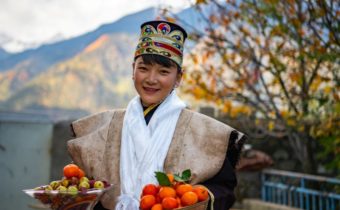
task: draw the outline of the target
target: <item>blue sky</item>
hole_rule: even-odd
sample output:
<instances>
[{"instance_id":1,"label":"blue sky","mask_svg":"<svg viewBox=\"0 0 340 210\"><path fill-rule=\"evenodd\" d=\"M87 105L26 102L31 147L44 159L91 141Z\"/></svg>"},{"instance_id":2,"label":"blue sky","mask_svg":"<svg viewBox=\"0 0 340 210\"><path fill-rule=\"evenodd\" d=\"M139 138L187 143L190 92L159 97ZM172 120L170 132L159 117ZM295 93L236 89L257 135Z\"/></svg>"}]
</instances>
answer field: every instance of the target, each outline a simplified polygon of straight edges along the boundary
<instances>
[{"instance_id":1,"label":"blue sky","mask_svg":"<svg viewBox=\"0 0 340 210\"><path fill-rule=\"evenodd\" d=\"M27 48L32 47L55 40L59 40L76 36L92 30L105 23L112 22L125 15L133 13L152 6L169 6L176 10L179 10L189 6L195 0L21 0L17 1L9 0L0 0L0 46L11 52L17 52Z\"/></svg>"}]
</instances>

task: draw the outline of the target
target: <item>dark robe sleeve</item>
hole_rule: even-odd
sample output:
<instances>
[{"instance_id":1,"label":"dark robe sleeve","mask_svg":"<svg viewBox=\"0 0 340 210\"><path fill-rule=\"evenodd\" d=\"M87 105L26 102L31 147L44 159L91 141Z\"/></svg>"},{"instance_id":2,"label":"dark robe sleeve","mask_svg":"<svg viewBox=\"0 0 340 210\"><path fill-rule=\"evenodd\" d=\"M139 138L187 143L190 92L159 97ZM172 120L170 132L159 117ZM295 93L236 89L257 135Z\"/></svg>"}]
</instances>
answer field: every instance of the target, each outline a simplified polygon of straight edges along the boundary
<instances>
[{"instance_id":1,"label":"dark robe sleeve","mask_svg":"<svg viewBox=\"0 0 340 210\"><path fill-rule=\"evenodd\" d=\"M94 210L109 210L105 208L104 208L101 203L102 202L98 202L93 209Z\"/></svg>"},{"instance_id":2,"label":"dark robe sleeve","mask_svg":"<svg viewBox=\"0 0 340 210\"><path fill-rule=\"evenodd\" d=\"M246 136L244 136L238 140L238 135L237 131L231 133L226 157L224 161L223 165L221 169L215 176L208 180L202 183L201 184L207 187L211 191L214 196L214 210L226 210L231 208L236 200L234 192L234 188L236 187L237 183L237 179L235 171L235 167L239 159L241 151L243 145L246 140Z\"/></svg>"}]
</instances>

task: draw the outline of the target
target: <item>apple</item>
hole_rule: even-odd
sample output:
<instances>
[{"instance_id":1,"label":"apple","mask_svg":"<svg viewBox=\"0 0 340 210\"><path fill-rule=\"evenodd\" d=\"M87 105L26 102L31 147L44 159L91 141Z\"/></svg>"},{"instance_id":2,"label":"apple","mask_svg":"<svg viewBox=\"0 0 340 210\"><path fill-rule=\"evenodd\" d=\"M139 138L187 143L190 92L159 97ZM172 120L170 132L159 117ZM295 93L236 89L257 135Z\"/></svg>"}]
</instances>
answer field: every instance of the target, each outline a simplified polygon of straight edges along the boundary
<instances>
[{"instance_id":1,"label":"apple","mask_svg":"<svg viewBox=\"0 0 340 210\"><path fill-rule=\"evenodd\" d=\"M51 183L49 184L52 188L53 190L57 189L60 185L60 181L51 181L53 182L49 182Z\"/></svg>"},{"instance_id":2,"label":"apple","mask_svg":"<svg viewBox=\"0 0 340 210\"><path fill-rule=\"evenodd\" d=\"M72 185L67 188L67 192L73 195L76 195L78 193L78 189L77 186L73 185Z\"/></svg>"},{"instance_id":3,"label":"apple","mask_svg":"<svg viewBox=\"0 0 340 210\"><path fill-rule=\"evenodd\" d=\"M80 182L80 184L78 186L79 189L86 188L84 189L89 189L90 188L90 184L88 182L84 181Z\"/></svg>"},{"instance_id":4,"label":"apple","mask_svg":"<svg viewBox=\"0 0 340 210\"><path fill-rule=\"evenodd\" d=\"M67 190L67 188L66 187L61 185L62 186L60 186L55 190L58 190L60 192L66 192Z\"/></svg>"},{"instance_id":5,"label":"apple","mask_svg":"<svg viewBox=\"0 0 340 210\"><path fill-rule=\"evenodd\" d=\"M70 180L66 178L63 178L61 182L61 185L65 187L68 187L70 183Z\"/></svg>"},{"instance_id":6,"label":"apple","mask_svg":"<svg viewBox=\"0 0 340 210\"><path fill-rule=\"evenodd\" d=\"M80 178L80 182L87 181L85 182L89 182L89 179L88 178L84 176L85 177Z\"/></svg>"},{"instance_id":7,"label":"apple","mask_svg":"<svg viewBox=\"0 0 340 210\"><path fill-rule=\"evenodd\" d=\"M99 189L103 189L104 187L104 183L101 181L95 181L94 186L94 188Z\"/></svg>"},{"instance_id":8,"label":"apple","mask_svg":"<svg viewBox=\"0 0 340 210\"><path fill-rule=\"evenodd\" d=\"M45 187L45 191L52 191L54 189L49 185Z\"/></svg>"}]
</instances>

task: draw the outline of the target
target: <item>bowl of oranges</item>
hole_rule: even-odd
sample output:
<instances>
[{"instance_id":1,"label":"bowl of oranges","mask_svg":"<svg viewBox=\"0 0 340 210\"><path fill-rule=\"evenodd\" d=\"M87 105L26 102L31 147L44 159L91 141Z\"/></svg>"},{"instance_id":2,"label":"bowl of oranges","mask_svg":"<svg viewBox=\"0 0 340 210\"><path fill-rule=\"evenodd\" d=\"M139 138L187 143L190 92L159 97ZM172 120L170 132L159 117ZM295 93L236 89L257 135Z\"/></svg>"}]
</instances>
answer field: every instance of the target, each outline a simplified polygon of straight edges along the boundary
<instances>
[{"instance_id":1,"label":"bowl of oranges","mask_svg":"<svg viewBox=\"0 0 340 210\"><path fill-rule=\"evenodd\" d=\"M33 189L27 189L23 191L30 196L40 201L44 207L51 209L66 210L72 209L76 209L83 210L92 209L99 200L103 193L113 187L112 185L103 180L97 180L90 178L86 177L85 173L77 165L73 164L67 164L63 169L63 178L60 180L51 181L48 185L44 185L37 187Z\"/></svg>"},{"instance_id":2,"label":"bowl of oranges","mask_svg":"<svg viewBox=\"0 0 340 210\"><path fill-rule=\"evenodd\" d=\"M208 190L204 186L198 185L193 185L189 184L191 173L189 169L182 172L182 174L166 174L162 172L156 172L156 177L159 183L158 185L154 184L148 184L144 186L142 192L140 202L140 210L160 210L165 209L170 210L174 209L189 210L206 210L208 205L209 199L209 194Z\"/></svg>"}]
</instances>

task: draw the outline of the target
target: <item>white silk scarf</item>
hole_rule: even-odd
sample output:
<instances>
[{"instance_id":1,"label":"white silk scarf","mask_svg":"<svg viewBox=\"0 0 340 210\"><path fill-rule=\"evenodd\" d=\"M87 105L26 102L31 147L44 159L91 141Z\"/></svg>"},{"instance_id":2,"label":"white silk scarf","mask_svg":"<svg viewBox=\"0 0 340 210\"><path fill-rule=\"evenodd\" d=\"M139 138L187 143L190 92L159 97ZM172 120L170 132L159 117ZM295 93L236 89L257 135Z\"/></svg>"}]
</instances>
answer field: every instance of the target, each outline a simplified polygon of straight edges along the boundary
<instances>
[{"instance_id":1,"label":"white silk scarf","mask_svg":"<svg viewBox=\"0 0 340 210\"><path fill-rule=\"evenodd\" d=\"M171 142L178 118L182 110L186 105L178 97L174 89L168 97L161 103L153 115L148 125L147 126L144 118L142 105L139 96L137 96L129 102L124 118L122 133L120 160L121 193L116 206L116 210L139 210L139 201L143 186L149 183L157 183L154 171L163 171L164 162Z\"/></svg>"}]
</instances>

